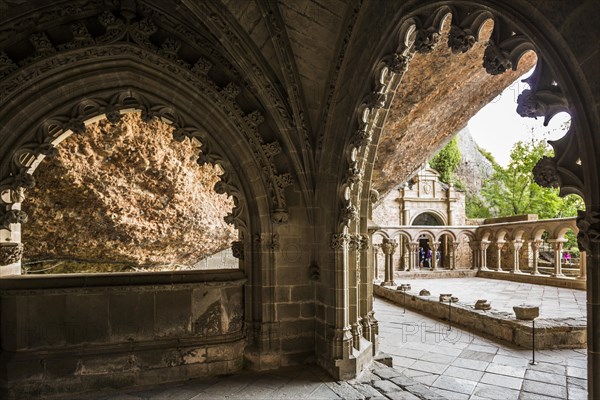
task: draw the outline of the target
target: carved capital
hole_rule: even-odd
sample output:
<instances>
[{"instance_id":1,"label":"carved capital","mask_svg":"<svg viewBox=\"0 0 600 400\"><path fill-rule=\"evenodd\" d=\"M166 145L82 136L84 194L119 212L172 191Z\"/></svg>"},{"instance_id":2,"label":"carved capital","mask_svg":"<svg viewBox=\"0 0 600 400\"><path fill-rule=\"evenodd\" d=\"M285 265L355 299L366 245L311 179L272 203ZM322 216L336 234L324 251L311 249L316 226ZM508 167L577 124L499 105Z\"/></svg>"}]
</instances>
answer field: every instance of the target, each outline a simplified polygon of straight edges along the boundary
<instances>
[{"instance_id":1,"label":"carved capital","mask_svg":"<svg viewBox=\"0 0 600 400\"><path fill-rule=\"evenodd\" d=\"M0 246L0 266L10 265L20 261L22 257L23 251L23 245L20 243L2 243Z\"/></svg>"},{"instance_id":2,"label":"carved capital","mask_svg":"<svg viewBox=\"0 0 600 400\"><path fill-rule=\"evenodd\" d=\"M559 187L560 183L556 164L555 159L550 157L544 156L539 160L535 166L532 171L535 182L542 187L555 188Z\"/></svg>"},{"instance_id":3,"label":"carved capital","mask_svg":"<svg viewBox=\"0 0 600 400\"><path fill-rule=\"evenodd\" d=\"M330 247L335 250L342 250L349 244L350 240L350 235L346 233L342 233L340 234L336 234L332 235L331 241L330 243Z\"/></svg>"},{"instance_id":4,"label":"carved capital","mask_svg":"<svg viewBox=\"0 0 600 400\"><path fill-rule=\"evenodd\" d=\"M398 246L398 244L395 240L384 238L383 239L381 244L381 248L384 254L388 255L392 255L395 251Z\"/></svg>"},{"instance_id":5,"label":"carved capital","mask_svg":"<svg viewBox=\"0 0 600 400\"><path fill-rule=\"evenodd\" d=\"M369 199L372 204L374 204L378 201L380 196L378 191L374 189L371 189L369 193Z\"/></svg>"}]
</instances>

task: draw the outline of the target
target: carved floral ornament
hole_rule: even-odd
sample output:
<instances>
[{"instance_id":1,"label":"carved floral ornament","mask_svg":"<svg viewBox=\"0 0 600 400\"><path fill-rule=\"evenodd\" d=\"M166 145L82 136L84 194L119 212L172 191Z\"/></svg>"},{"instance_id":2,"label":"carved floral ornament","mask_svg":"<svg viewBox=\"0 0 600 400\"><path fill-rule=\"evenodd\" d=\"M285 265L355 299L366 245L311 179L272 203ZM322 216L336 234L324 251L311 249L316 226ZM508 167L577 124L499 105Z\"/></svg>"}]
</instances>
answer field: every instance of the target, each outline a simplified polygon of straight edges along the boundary
<instances>
[{"instance_id":1,"label":"carved floral ornament","mask_svg":"<svg viewBox=\"0 0 600 400\"><path fill-rule=\"evenodd\" d=\"M140 3L137 7L143 15L135 15L136 7L126 7L117 15L107 11L95 16L106 31L95 37L90 34L83 21L73 21L70 26L73 36L70 42L54 46L43 31L35 33L29 38L35 53L19 63L20 68L4 53L0 53L0 102L6 101L21 89L23 82L32 82L55 69L86 60L123 55L132 55L140 61L164 70L166 74L182 76L194 87L208 95L216 106L222 108L224 113L233 118L248 142L249 146L270 189L273 223L286 223L288 218L284 189L295 183L290 173L278 173L274 159L281 151L281 146L277 141L265 144L258 128L264 121L262 114L256 111L245 114L236 102L236 98L240 93L240 87L231 81L221 89L208 75L213 63L204 56L199 56L194 64L188 63L179 57L182 40L188 45L210 50L210 45L182 27L171 23L178 32L164 32L166 39L159 45L152 43L150 36L159 31L166 17ZM23 145L13 153L13 160L9 176L0 177L0 191L8 188L15 191L28 186L21 183L26 174L34 184L33 177L26 172L42 156L53 156L56 151L57 137L65 132L78 134L85 133L85 122L89 117L103 114L111 123L120 120L120 110L131 108L131 104L116 103L109 99L87 99L80 102L79 106L63 114L48 118L38 130L35 141ZM176 126L173 136L174 140L181 141L197 132L173 120L172 113L141 106L143 117L149 119L158 116L164 117ZM232 182L220 183L220 189L230 193L232 189ZM204 148L199 163L212 162ZM212 51L211 56L230 67L221 56ZM239 205L241 197L238 190L233 196ZM214 149L208 142L210 138L204 137L202 143ZM235 211L229 220L239 217ZM7 203L6 195L2 197L3 202ZM141 103L134 100L134 105Z\"/></svg>"}]
</instances>

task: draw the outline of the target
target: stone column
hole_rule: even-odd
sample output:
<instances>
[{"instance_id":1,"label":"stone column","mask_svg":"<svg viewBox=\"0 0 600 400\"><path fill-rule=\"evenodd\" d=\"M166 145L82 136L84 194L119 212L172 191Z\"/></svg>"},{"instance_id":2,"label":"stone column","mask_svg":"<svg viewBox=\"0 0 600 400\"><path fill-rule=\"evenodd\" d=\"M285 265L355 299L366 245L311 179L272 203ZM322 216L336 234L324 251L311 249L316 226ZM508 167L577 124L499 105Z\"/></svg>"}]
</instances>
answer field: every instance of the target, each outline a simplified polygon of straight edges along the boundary
<instances>
[{"instance_id":1,"label":"stone column","mask_svg":"<svg viewBox=\"0 0 600 400\"><path fill-rule=\"evenodd\" d=\"M410 262L411 267L411 271L413 269L418 270L419 268L419 243L417 242L410 242L409 244L410 248L411 264Z\"/></svg>"},{"instance_id":2,"label":"stone column","mask_svg":"<svg viewBox=\"0 0 600 400\"><path fill-rule=\"evenodd\" d=\"M398 245L396 241L384 238L381 244L382 250L385 256L385 276L384 281L380 286L393 286L395 285L393 273L393 267L392 263L393 259L393 255Z\"/></svg>"},{"instance_id":3,"label":"stone column","mask_svg":"<svg viewBox=\"0 0 600 400\"><path fill-rule=\"evenodd\" d=\"M543 241L539 240L531 240L530 243L532 251L532 257L531 274L534 275L538 275L539 273L538 267L539 257L539 249Z\"/></svg>"},{"instance_id":4,"label":"stone column","mask_svg":"<svg viewBox=\"0 0 600 400\"><path fill-rule=\"evenodd\" d=\"M562 251L565 240L551 239L547 241L551 244L554 251L554 271L551 276L558 277L563 277L564 275L562 272Z\"/></svg>"},{"instance_id":5,"label":"stone column","mask_svg":"<svg viewBox=\"0 0 600 400\"><path fill-rule=\"evenodd\" d=\"M520 249L522 248L523 242L522 240L512 240L511 242L513 249L513 264L512 268L511 273L520 273Z\"/></svg>"},{"instance_id":6,"label":"stone column","mask_svg":"<svg viewBox=\"0 0 600 400\"><path fill-rule=\"evenodd\" d=\"M480 260L479 257L479 247L480 241L469 241L469 246L471 250L472 258L472 264L471 269L478 269Z\"/></svg>"},{"instance_id":7,"label":"stone column","mask_svg":"<svg viewBox=\"0 0 600 400\"><path fill-rule=\"evenodd\" d=\"M581 251L580 254L580 272L578 278L579 279L586 280L587 274L587 254L585 251Z\"/></svg>"},{"instance_id":8,"label":"stone column","mask_svg":"<svg viewBox=\"0 0 600 400\"><path fill-rule=\"evenodd\" d=\"M453 242L451 246L452 255L451 256L451 270L455 270L456 269L457 259L457 252L460 245L460 243L454 242Z\"/></svg>"},{"instance_id":9,"label":"stone column","mask_svg":"<svg viewBox=\"0 0 600 400\"><path fill-rule=\"evenodd\" d=\"M348 248L350 237L348 233L333 234L331 243L331 247L335 252L336 265L335 296L335 325L333 335L331 342L333 359L337 360L349 360L352 353L353 344L353 340L350 323L349 306L349 253ZM337 366L341 369L343 367Z\"/></svg>"},{"instance_id":10,"label":"stone column","mask_svg":"<svg viewBox=\"0 0 600 400\"><path fill-rule=\"evenodd\" d=\"M496 242L495 244L497 251L497 270L498 272L502 272L502 250L505 244L506 243L502 241L500 242Z\"/></svg>"},{"instance_id":11,"label":"stone column","mask_svg":"<svg viewBox=\"0 0 600 400\"><path fill-rule=\"evenodd\" d=\"M430 244L429 243L432 252L431 265L432 272L433 271L437 270L437 250L439 247L440 243L438 242L431 241Z\"/></svg>"},{"instance_id":12,"label":"stone column","mask_svg":"<svg viewBox=\"0 0 600 400\"><path fill-rule=\"evenodd\" d=\"M373 281L377 281L379 280L378 273L378 255L380 247L380 244L374 244L372 247L373 265L374 277Z\"/></svg>"},{"instance_id":13,"label":"stone column","mask_svg":"<svg viewBox=\"0 0 600 400\"><path fill-rule=\"evenodd\" d=\"M480 270L485 270L483 271L489 270L487 267L487 249L490 243L489 241L481 241L480 244Z\"/></svg>"}]
</instances>

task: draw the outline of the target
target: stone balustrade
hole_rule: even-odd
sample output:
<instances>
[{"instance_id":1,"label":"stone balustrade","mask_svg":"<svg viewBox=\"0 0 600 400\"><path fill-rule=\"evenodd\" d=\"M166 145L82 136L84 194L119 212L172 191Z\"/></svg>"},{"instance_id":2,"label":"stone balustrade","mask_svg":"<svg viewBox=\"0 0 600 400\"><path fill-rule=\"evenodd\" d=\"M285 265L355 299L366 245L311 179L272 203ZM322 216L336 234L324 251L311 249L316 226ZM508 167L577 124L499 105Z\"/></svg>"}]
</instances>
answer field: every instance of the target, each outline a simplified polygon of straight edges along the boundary
<instances>
[{"instance_id":1,"label":"stone balustrade","mask_svg":"<svg viewBox=\"0 0 600 400\"><path fill-rule=\"evenodd\" d=\"M578 233L575 218L568 218L537 220L537 216L527 215L500 219L485 220L483 225L473 226L419 226L371 227L369 231L374 244L369 262L374 270L374 276L376 280L384 278L385 282L392 282L395 275L424 270L434 272L442 270L476 270L479 276L584 289L586 276L586 253L582 251L579 257L564 258L567 231ZM382 243L395 242L394 252L383 257L381 250ZM424 260L421 248L431 249L431 257Z\"/></svg>"}]
</instances>

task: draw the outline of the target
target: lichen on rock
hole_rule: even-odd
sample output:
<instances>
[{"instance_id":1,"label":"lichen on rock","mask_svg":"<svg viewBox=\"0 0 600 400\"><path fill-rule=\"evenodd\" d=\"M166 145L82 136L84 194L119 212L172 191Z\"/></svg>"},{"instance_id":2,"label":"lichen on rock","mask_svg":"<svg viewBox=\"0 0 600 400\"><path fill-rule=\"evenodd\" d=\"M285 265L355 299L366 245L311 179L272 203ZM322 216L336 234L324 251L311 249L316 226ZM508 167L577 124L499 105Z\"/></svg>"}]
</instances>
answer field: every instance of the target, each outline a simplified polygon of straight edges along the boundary
<instances>
[{"instance_id":1,"label":"lichen on rock","mask_svg":"<svg viewBox=\"0 0 600 400\"><path fill-rule=\"evenodd\" d=\"M189 139L179 142L172 140L173 127L156 119L147 123L142 121L138 113L126 114L115 124L105 120L90 125L84 134L72 136L59 145L57 156L43 161L35 173L38 185L29 192L23 208L30 216L30 222L23 227L24 257L26 262L44 259L90 260L96 262L125 262L140 266L170 265L174 264L193 265L200 260L229 246L238 237L234 227L225 223L223 219L233 207L233 200L226 195L218 194L212 189L219 179L220 167L208 165L199 166L196 162L200 148Z\"/></svg>"}]
</instances>

